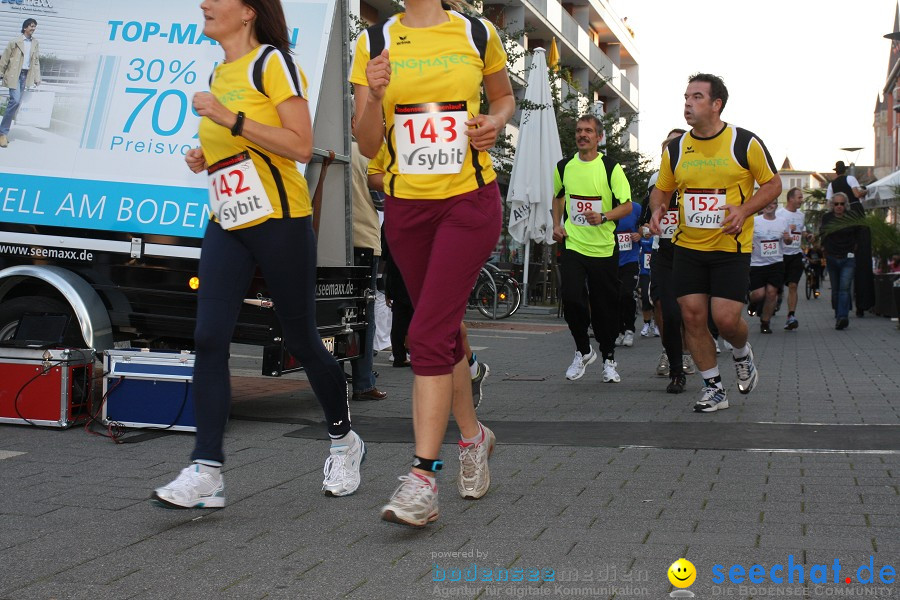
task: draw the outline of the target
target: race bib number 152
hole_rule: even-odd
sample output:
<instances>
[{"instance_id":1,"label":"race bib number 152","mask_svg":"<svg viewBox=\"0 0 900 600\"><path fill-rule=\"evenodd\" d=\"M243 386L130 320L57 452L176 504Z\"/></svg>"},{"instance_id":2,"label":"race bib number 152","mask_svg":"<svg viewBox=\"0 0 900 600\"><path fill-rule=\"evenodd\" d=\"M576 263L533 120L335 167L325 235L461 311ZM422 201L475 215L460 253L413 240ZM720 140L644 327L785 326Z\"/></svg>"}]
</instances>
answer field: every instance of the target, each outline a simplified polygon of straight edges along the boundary
<instances>
[{"instance_id":1,"label":"race bib number 152","mask_svg":"<svg viewBox=\"0 0 900 600\"><path fill-rule=\"evenodd\" d=\"M683 194L685 226L699 228L712 229L721 228L727 206L725 189L686 189Z\"/></svg>"}]
</instances>

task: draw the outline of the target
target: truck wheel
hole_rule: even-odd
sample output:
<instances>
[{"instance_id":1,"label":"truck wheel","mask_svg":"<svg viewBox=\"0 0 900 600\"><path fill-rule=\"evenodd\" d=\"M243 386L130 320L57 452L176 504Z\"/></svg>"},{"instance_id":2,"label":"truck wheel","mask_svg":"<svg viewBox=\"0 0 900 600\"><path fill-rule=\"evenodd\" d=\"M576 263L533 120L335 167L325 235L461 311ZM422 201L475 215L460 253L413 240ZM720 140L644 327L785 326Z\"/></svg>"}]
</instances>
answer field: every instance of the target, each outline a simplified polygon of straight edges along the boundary
<instances>
[{"instance_id":1,"label":"truck wheel","mask_svg":"<svg viewBox=\"0 0 900 600\"><path fill-rule=\"evenodd\" d=\"M82 348L86 347L78 322L70 306L64 302L56 299L39 296L22 296L0 303L0 341L6 341L12 339L16 331L21 316L25 313L60 313L69 315L70 319L64 334L63 342L67 347Z\"/></svg>"}]
</instances>

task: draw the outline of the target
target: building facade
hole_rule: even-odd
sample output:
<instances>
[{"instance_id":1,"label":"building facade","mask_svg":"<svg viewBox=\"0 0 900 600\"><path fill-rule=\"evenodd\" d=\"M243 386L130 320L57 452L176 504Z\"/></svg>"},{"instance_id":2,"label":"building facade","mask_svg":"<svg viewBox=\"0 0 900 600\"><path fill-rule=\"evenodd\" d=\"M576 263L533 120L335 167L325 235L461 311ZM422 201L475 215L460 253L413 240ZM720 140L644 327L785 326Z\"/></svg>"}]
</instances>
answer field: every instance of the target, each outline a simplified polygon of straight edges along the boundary
<instances>
[{"instance_id":1,"label":"building facade","mask_svg":"<svg viewBox=\"0 0 900 600\"><path fill-rule=\"evenodd\" d=\"M531 50L541 46L549 51L552 41L555 37L560 57L559 63L572 71L573 88L563 84L561 93L564 98L572 91L578 98L580 109L598 114L618 111L622 117L639 111L639 64L637 48L632 32L624 20L614 12L608 0L576 0L572 2L553 0L486 0L480 5L484 16L512 36L507 45L511 55L518 58L509 68L517 96L521 99ZM390 0L351 0L351 12L368 24L377 23L395 12L396 4ZM634 119L626 131L627 145L635 151L638 147L638 122ZM604 80L606 84L592 93L586 93ZM511 125L511 134L515 137L515 127Z\"/></svg>"}]
</instances>

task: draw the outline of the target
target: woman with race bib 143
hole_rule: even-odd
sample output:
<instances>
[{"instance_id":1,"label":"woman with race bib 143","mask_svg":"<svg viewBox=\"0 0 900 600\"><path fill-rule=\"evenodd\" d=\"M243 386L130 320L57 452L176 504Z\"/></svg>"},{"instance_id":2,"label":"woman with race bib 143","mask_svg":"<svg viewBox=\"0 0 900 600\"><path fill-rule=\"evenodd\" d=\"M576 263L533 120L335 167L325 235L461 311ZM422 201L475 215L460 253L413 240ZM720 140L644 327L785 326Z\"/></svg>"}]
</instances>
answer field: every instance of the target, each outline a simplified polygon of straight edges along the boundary
<instances>
[{"instance_id":1,"label":"woman with race bib 143","mask_svg":"<svg viewBox=\"0 0 900 600\"><path fill-rule=\"evenodd\" d=\"M388 146L385 179L385 233L416 310L408 334L413 373L413 415L415 450L412 467L382 511L384 520L420 527L439 518L435 473L443 466L438 456L451 410L460 429L458 490L463 498L482 498L490 486L488 459L496 442L493 433L477 421L472 402L470 372L464 356L460 327L469 294L481 267L495 246L501 229L501 200L488 151L514 111L515 102L506 68L506 55L496 30L489 22L443 6L438 0L405 0L405 11L363 31L357 43L349 80L354 84L357 120L355 134L362 154L373 157L383 142ZM488 114L481 114L480 95L483 85L490 105Z\"/></svg>"}]
</instances>

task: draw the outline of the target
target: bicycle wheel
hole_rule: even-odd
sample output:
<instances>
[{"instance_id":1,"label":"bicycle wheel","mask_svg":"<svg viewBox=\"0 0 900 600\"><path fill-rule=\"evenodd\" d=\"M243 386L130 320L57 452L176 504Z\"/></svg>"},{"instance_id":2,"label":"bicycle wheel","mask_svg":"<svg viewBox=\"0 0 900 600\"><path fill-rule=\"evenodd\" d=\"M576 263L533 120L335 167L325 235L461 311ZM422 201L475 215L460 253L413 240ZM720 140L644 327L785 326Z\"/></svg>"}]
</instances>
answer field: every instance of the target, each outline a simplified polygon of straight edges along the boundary
<instances>
[{"instance_id":1,"label":"bicycle wheel","mask_svg":"<svg viewBox=\"0 0 900 600\"><path fill-rule=\"evenodd\" d=\"M517 307L515 304L520 297L517 289L504 280L498 282L496 289L489 281L485 281L477 285L475 289L476 306L483 316L490 319L494 319L494 302L496 297L496 319L501 319L510 316Z\"/></svg>"}]
</instances>

